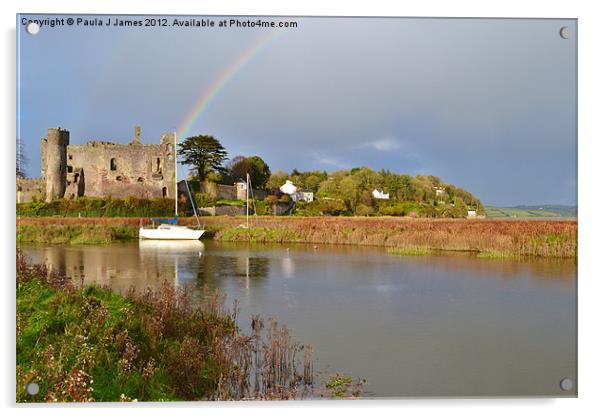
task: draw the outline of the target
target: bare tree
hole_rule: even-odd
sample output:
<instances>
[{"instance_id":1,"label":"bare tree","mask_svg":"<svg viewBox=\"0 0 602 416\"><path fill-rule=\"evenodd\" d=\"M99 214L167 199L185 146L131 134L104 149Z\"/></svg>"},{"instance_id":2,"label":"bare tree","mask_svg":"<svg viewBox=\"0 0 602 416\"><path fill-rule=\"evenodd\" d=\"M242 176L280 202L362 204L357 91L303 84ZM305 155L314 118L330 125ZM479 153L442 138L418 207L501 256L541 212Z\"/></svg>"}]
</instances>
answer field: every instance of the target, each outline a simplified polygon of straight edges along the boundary
<instances>
[{"instance_id":1,"label":"bare tree","mask_svg":"<svg viewBox=\"0 0 602 416\"><path fill-rule=\"evenodd\" d=\"M18 140L16 150L16 178L24 178L26 175L25 165L26 167L28 160L24 152L24 148L22 140Z\"/></svg>"}]
</instances>

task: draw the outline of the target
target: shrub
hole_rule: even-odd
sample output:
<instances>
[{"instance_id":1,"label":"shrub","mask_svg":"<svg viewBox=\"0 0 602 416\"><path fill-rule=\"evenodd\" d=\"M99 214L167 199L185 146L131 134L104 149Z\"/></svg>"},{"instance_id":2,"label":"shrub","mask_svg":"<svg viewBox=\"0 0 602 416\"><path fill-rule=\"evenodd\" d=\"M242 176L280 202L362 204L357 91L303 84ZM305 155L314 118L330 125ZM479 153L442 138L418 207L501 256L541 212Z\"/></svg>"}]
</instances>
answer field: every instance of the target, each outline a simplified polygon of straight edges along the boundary
<instances>
[{"instance_id":1,"label":"shrub","mask_svg":"<svg viewBox=\"0 0 602 416\"><path fill-rule=\"evenodd\" d=\"M254 212L258 215L271 215L272 213L272 206L264 201L258 200L256 200L254 204L256 212Z\"/></svg>"},{"instance_id":2,"label":"shrub","mask_svg":"<svg viewBox=\"0 0 602 416\"><path fill-rule=\"evenodd\" d=\"M211 194L207 193L197 192L194 196L195 203L197 207L207 207L212 206L215 204L216 200L217 199L213 198Z\"/></svg>"},{"instance_id":3,"label":"shrub","mask_svg":"<svg viewBox=\"0 0 602 416\"><path fill-rule=\"evenodd\" d=\"M278 197L275 195L268 195L264 200L267 204L272 205L276 204L278 201Z\"/></svg>"},{"instance_id":4,"label":"shrub","mask_svg":"<svg viewBox=\"0 0 602 416\"><path fill-rule=\"evenodd\" d=\"M358 216L370 216L374 214L374 209L371 207L363 204L359 204L356 208L355 213Z\"/></svg>"},{"instance_id":5,"label":"shrub","mask_svg":"<svg viewBox=\"0 0 602 416\"><path fill-rule=\"evenodd\" d=\"M408 201L404 202L382 201L379 205L378 212L380 215L395 216L407 216L414 212L418 216L429 216L424 212L428 209L426 207L422 206L418 203Z\"/></svg>"},{"instance_id":6,"label":"shrub","mask_svg":"<svg viewBox=\"0 0 602 416\"><path fill-rule=\"evenodd\" d=\"M318 200L318 204L320 211L323 215L330 215L334 216L339 215L347 215L349 212L343 200L339 199L322 198Z\"/></svg>"},{"instance_id":7,"label":"shrub","mask_svg":"<svg viewBox=\"0 0 602 416\"><path fill-rule=\"evenodd\" d=\"M295 210L294 215L301 216L318 216L322 215L320 208L319 202L315 200L311 202L300 201L298 202Z\"/></svg>"}]
</instances>

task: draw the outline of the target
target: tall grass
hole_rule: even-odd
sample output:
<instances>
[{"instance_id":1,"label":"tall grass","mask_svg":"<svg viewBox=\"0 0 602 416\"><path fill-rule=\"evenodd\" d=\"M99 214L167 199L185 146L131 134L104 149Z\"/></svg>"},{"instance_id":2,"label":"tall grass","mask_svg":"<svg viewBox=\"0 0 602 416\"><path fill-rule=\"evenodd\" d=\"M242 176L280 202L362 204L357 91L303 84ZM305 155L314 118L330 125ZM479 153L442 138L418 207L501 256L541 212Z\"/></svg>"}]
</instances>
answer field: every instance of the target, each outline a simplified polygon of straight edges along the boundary
<instances>
[{"instance_id":1,"label":"tall grass","mask_svg":"<svg viewBox=\"0 0 602 416\"><path fill-rule=\"evenodd\" d=\"M225 241L271 242L278 243L345 244L375 246L411 250L417 246L432 251L465 251L479 253L483 257L491 258L532 256L537 257L577 258L577 224L576 220L556 221L534 220L493 220L435 219L332 217L252 217L249 230L240 226L245 223L245 217L203 217L203 226L207 231L206 236ZM19 218L17 225L17 240L24 242L51 242L62 226L72 239L76 232L68 227L80 227L84 230L91 226L100 231L104 227L112 233L112 239L127 238L137 236L138 218ZM194 218L181 218L181 223L194 225Z\"/></svg>"},{"instance_id":2,"label":"tall grass","mask_svg":"<svg viewBox=\"0 0 602 416\"><path fill-rule=\"evenodd\" d=\"M16 210L17 216L30 217L43 216L90 217L136 217L169 216L174 214L174 200L163 198L140 198L128 197L124 198L98 197L80 197L73 199L60 199L49 202L43 202L37 201L17 204Z\"/></svg>"},{"instance_id":3,"label":"tall grass","mask_svg":"<svg viewBox=\"0 0 602 416\"><path fill-rule=\"evenodd\" d=\"M430 248L421 246L409 246L407 247L396 247L388 248L387 251L389 254L405 256L420 256L432 254L432 250Z\"/></svg>"},{"instance_id":4,"label":"tall grass","mask_svg":"<svg viewBox=\"0 0 602 416\"><path fill-rule=\"evenodd\" d=\"M138 227L118 225L101 225L87 224L79 225L75 224L71 225L63 225L51 224L46 226L30 225L17 225L17 244L28 243L65 244L106 244L117 241L138 238Z\"/></svg>"},{"instance_id":5,"label":"tall grass","mask_svg":"<svg viewBox=\"0 0 602 416\"><path fill-rule=\"evenodd\" d=\"M18 402L41 401L52 402L202 400L291 399L307 397L312 391L314 382L311 349L294 341L288 329L270 319L266 332L262 318L252 317L252 330L248 335L239 328L237 303L230 311L224 307L225 299L222 293L205 290L200 299L194 299L191 287L177 288L167 283L158 291L147 290L140 292L132 289L123 296L97 286L76 287L70 281L50 272L43 267L28 265L22 254L17 252L17 398ZM40 393L33 397L26 394L25 386L33 381L40 386Z\"/></svg>"},{"instance_id":6,"label":"tall grass","mask_svg":"<svg viewBox=\"0 0 602 416\"><path fill-rule=\"evenodd\" d=\"M293 242L343 244L381 246L399 251L404 250L411 251L418 247L423 251L463 251L479 253L486 257L520 257L525 256L567 258L577 258L577 222L573 220L562 221L522 220L490 220L373 218L314 217L310 218L259 218L253 220L252 230L234 229L242 220L237 218L206 218L207 225L213 227L216 239L232 241Z\"/></svg>"}]
</instances>

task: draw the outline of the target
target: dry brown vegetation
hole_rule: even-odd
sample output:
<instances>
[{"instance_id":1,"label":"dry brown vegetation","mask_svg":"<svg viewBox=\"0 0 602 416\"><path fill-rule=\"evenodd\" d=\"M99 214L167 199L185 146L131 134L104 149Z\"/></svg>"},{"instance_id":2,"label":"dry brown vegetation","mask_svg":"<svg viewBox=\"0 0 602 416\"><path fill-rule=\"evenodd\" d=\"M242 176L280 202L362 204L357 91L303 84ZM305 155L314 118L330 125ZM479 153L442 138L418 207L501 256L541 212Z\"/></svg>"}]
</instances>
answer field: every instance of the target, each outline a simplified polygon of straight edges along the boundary
<instances>
[{"instance_id":1,"label":"dry brown vegetation","mask_svg":"<svg viewBox=\"0 0 602 416\"><path fill-rule=\"evenodd\" d=\"M430 250L467 251L486 254L492 257L505 256L527 256L573 258L577 256L577 222L573 220L562 221L494 220L471 220L388 218L327 217L323 218L256 218L250 230L232 227L241 219L207 219L208 226L216 225L216 238L226 240L270 241L366 245ZM279 235L285 237L279 241Z\"/></svg>"},{"instance_id":2,"label":"dry brown vegetation","mask_svg":"<svg viewBox=\"0 0 602 416\"><path fill-rule=\"evenodd\" d=\"M567 258L575 258L577 254L577 220L552 221L540 220L476 220L454 219L421 219L382 217L377 218L365 217L255 217L251 219L250 229L238 227L246 221L243 217L206 217L201 220L208 231L207 235L225 241L280 242L319 243L381 246L393 248L403 248L456 251L468 251L479 253L485 257L529 256ZM19 225L43 226L56 225L69 226L77 224L88 225L108 225L128 227L137 227L141 220L137 218L24 218L19 220ZM181 223L193 225L195 220L187 217Z\"/></svg>"}]
</instances>

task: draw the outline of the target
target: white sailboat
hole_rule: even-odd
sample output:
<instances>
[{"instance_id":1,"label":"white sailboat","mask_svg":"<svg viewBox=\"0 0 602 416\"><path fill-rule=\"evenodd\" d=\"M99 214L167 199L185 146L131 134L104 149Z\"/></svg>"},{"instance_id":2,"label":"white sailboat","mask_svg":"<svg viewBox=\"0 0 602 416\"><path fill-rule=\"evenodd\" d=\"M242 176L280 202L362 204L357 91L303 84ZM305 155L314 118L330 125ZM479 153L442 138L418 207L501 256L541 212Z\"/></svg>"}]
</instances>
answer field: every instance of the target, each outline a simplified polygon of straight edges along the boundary
<instances>
[{"instance_id":1,"label":"white sailboat","mask_svg":"<svg viewBox=\"0 0 602 416\"><path fill-rule=\"evenodd\" d=\"M199 229L195 229L184 226L177 225L178 207L178 192L177 169L177 139L174 133L174 142L175 182L174 186L175 212L175 218L167 220L162 220L163 223L156 228L151 228L139 227L139 238L153 240L199 240L205 231L200 228L200 222L198 218L195 205L187 183L186 184L189 198L190 198L194 213Z\"/></svg>"}]
</instances>

